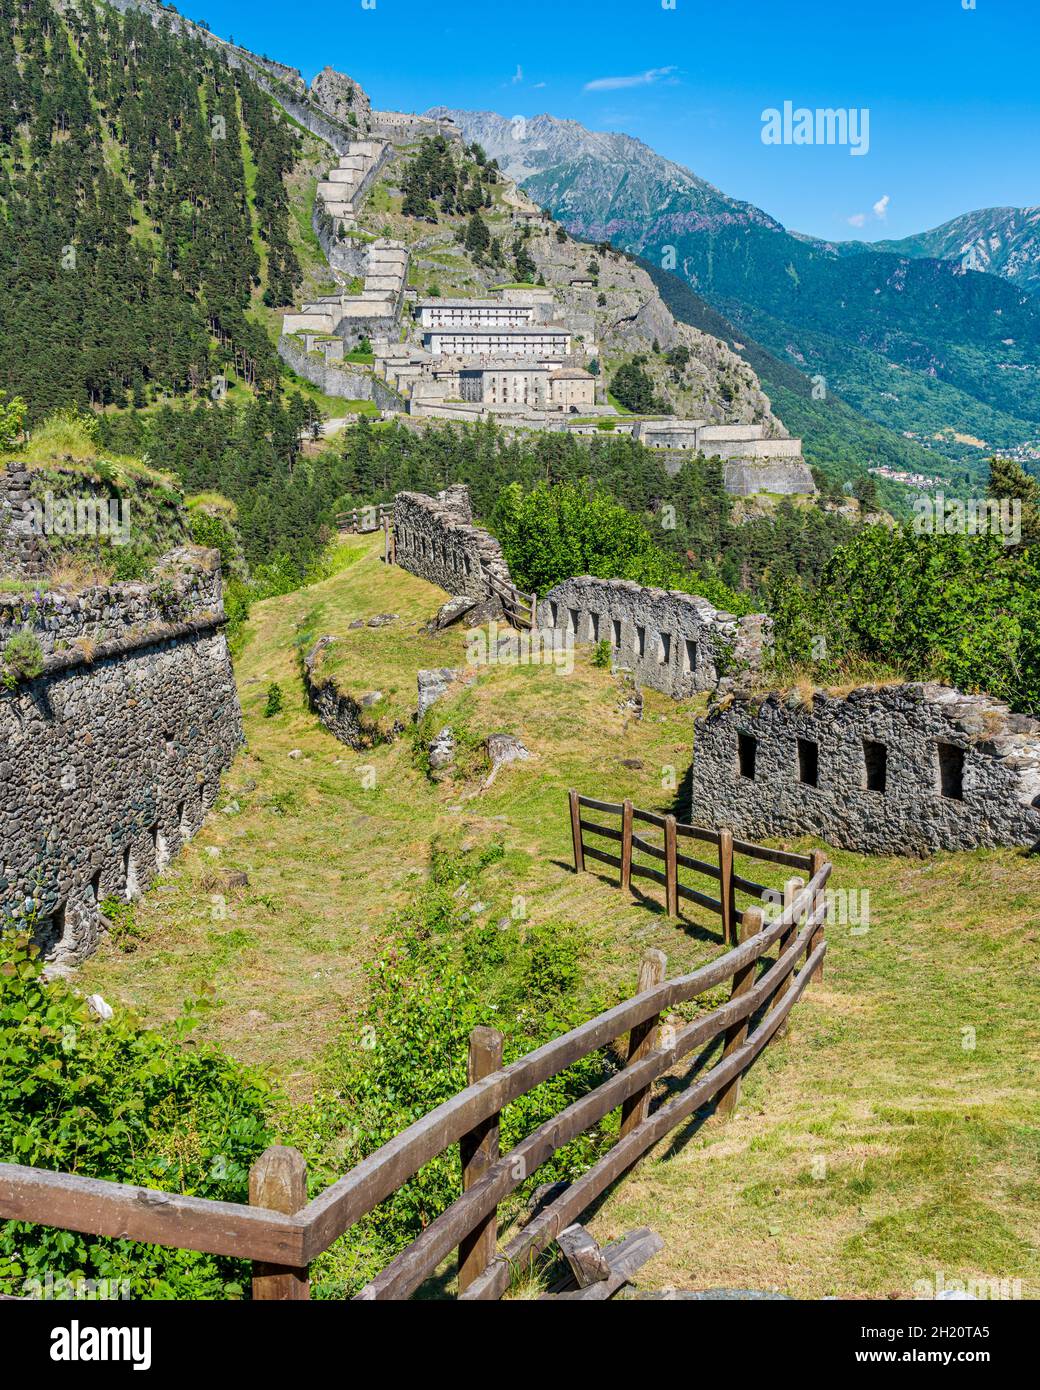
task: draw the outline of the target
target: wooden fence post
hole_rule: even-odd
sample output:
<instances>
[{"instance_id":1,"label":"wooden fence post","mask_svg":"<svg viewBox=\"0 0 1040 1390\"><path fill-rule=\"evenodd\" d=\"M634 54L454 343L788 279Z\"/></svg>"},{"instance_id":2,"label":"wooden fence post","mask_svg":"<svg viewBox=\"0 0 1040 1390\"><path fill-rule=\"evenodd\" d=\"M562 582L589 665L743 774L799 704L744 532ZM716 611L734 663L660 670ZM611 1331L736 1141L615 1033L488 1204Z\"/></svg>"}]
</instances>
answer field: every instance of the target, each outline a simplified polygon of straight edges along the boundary
<instances>
[{"instance_id":1,"label":"wooden fence post","mask_svg":"<svg viewBox=\"0 0 1040 1390\"><path fill-rule=\"evenodd\" d=\"M811 859L811 877L815 877L823 867L826 862L826 856L822 850L818 849L812 852ZM824 939L825 933L825 918L810 938L808 954L812 953ZM824 962L821 961L809 983L809 988L823 980ZM810 911L815 910L819 903L822 894L817 894L810 906ZM823 894L828 890L824 889Z\"/></svg>"},{"instance_id":2,"label":"wooden fence post","mask_svg":"<svg viewBox=\"0 0 1040 1390\"><path fill-rule=\"evenodd\" d=\"M622 808L622 831L620 885L623 890L630 890L631 882L632 844L633 822L633 806L631 800L625 799Z\"/></svg>"},{"instance_id":3,"label":"wooden fence post","mask_svg":"<svg viewBox=\"0 0 1040 1390\"><path fill-rule=\"evenodd\" d=\"M531 616L530 629L533 633L538 628L537 611L538 598L537 591L533 591L530 597Z\"/></svg>"},{"instance_id":4,"label":"wooden fence post","mask_svg":"<svg viewBox=\"0 0 1040 1390\"><path fill-rule=\"evenodd\" d=\"M782 910L786 913L798 894L805 886L805 881L800 877L793 877L785 881ZM796 921L778 937L778 959L790 945L798 931L800 922ZM779 1005L794 982L794 977L792 972L779 984L774 994L770 1007L774 1009ZM786 1031L786 1023L780 1031Z\"/></svg>"},{"instance_id":5,"label":"wooden fence post","mask_svg":"<svg viewBox=\"0 0 1040 1390\"><path fill-rule=\"evenodd\" d=\"M643 1058L655 1049L657 1042L659 1015L655 1015L631 1029L629 1041L626 1065L630 1066ZM647 1086L629 1097L622 1103L620 1137L624 1137L646 1118L649 1106L651 1087ZM667 963L665 953L656 949L648 949L643 956L640 967L637 993L641 993L664 981Z\"/></svg>"},{"instance_id":6,"label":"wooden fence post","mask_svg":"<svg viewBox=\"0 0 1040 1390\"><path fill-rule=\"evenodd\" d=\"M249 1175L249 1204L289 1215L299 1212L307 1203L305 1160L295 1148L277 1145L268 1148L252 1165ZM253 1300L309 1300L309 1279L307 1267L280 1266L253 1260L252 1294Z\"/></svg>"},{"instance_id":7,"label":"wooden fence post","mask_svg":"<svg viewBox=\"0 0 1040 1390\"><path fill-rule=\"evenodd\" d=\"M728 944L736 944L735 904L735 895L733 885L733 835L731 829L723 828L719 833L719 842L720 898L723 941Z\"/></svg>"},{"instance_id":8,"label":"wooden fence post","mask_svg":"<svg viewBox=\"0 0 1040 1390\"><path fill-rule=\"evenodd\" d=\"M729 1115L735 1110L739 1100L741 1079L740 1074L725 1085L716 1096L716 1114ZM726 1030L723 1050L720 1060L724 1060L746 1042L749 1021L745 1019ZM758 964L757 960L734 972L731 1000L741 996L753 987ZM740 945L762 930L764 919L761 909L749 908L744 913L738 934Z\"/></svg>"},{"instance_id":9,"label":"wooden fence post","mask_svg":"<svg viewBox=\"0 0 1040 1390\"><path fill-rule=\"evenodd\" d=\"M569 798L575 871L579 873L584 871L584 860L580 814L579 795L573 788L569 793Z\"/></svg>"},{"instance_id":10,"label":"wooden fence post","mask_svg":"<svg viewBox=\"0 0 1040 1390\"><path fill-rule=\"evenodd\" d=\"M678 916L676 821L675 815L667 815L665 819L665 845L666 909L667 915L674 918Z\"/></svg>"},{"instance_id":11,"label":"wooden fence post","mask_svg":"<svg viewBox=\"0 0 1040 1390\"><path fill-rule=\"evenodd\" d=\"M458 1257L458 1290L460 1294L481 1275L496 1253L497 1231L497 1206L483 1218L471 1232L460 1241ZM499 1116L496 1112L459 1140L462 1168L463 1190L469 1190L499 1157ZM476 1026L470 1034L467 1081L471 1084L500 1069L503 1055L503 1033L489 1026Z\"/></svg>"}]
</instances>

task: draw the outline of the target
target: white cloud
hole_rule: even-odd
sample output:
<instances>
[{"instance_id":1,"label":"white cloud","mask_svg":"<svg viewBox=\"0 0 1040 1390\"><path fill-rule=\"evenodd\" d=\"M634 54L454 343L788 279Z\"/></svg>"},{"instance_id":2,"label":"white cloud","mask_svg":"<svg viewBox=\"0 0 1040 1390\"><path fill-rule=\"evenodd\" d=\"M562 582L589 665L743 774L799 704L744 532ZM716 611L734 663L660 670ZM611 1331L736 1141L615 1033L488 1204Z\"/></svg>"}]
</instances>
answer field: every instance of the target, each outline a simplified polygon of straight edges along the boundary
<instances>
[{"instance_id":1,"label":"white cloud","mask_svg":"<svg viewBox=\"0 0 1040 1390\"><path fill-rule=\"evenodd\" d=\"M873 214L879 219L883 220L886 216L887 210L890 200L890 196L886 194L873 204Z\"/></svg>"},{"instance_id":2,"label":"white cloud","mask_svg":"<svg viewBox=\"0 0 1040 1390\"><path fill-rule=\"evenodd\" d=\"M675 65L651 69L639 74L595 79L585 83L583 91L605 91L651 85L674 74L677 70Z\"/></svg>"},{"instance_id":3,"label":"white cloud","mask_svg":"<svg viewBox=\"0 0 1040 1390\"><path fill-rule=\"evenodd\" d=\"M521 65L518 64L514 75L511 80L512 84L517 84L523 81L523 73Z\"/></svg>"},{"instance_id":4,"label":"white cloud","mask_svg":"<svg viewBox=\"0 0 1040 1390\"><path fill-rule=\"evenodd\" d=\"M848 224L854 227L859 228L864 227L866 220L866 213L859 212L847 217Z\"/></svg>"},{"instance_id":5,"label":"white cloud","mask_svg":"<svg viewBox=\"0 0 1040 1390\"><path fill-rule=\"evenodd\" d=\"M533 89L536 90L541 89L546 87L546 81L540 81L540 82L533 84Z\"/></svg>"}]
</instances>

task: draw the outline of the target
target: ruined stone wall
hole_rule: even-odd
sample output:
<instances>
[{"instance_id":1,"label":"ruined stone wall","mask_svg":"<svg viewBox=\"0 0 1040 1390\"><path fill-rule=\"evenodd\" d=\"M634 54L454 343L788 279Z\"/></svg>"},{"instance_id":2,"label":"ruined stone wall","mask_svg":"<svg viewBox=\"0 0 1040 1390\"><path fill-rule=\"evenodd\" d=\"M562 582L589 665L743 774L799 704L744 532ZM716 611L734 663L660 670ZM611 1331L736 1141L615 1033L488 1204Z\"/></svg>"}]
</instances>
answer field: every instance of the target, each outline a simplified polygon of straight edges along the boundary
<instances>
[{"instance_id":1,"label":"ruined stone wall","mask_svg":"<svg viewBox=\"0 0 1040 1390\"><path fill-rule=\"evenodd\" d=\"M488 579L493 575L501 584L513 584L499 542L485 530L474 526L468 488L464 485L454 485L432 497L410 491L397 494L394 505L394 528L397 564L454 595L464 594L477 599L481 607L473 611L472 621L501 614L501 604Z\"/></svg>"},{"instance_id":2,"label":"ruined stone wall","mask_svg":"<svg viewBox=\"0 0 1040 1390\"><path fill-rule=\"evenodd\" d=\"M241 717L226 639L218 552L183 546L161 559L151 580L70 590L41 588L0 593L0 907L0 924L28 924L55 968L72 966L95 950L105 925L98 908L105 897L135 898L199 826L242 739ZM23 633L35 640L35 661L10 660L11 640Z\"/></svg>"},{"instance_id":3,"label":"ruined stone wall","mask_svg":"<svg viewBox=\"0 0 1040 1390\"><path fill-rule=\"evenodd\" d=\"M770 620L759 613L740 618L717 609L702 597L682 592L643 587L632 581L579 576L555 586L538 602L538 626L567 634L580 644L609 640L616 666L632 670L639 683L681 699L714 687L725 670L756 669L760 666L763 637Z\"/></svg>"},{"instance_id":4,"label":"ruined stone wall","mask_svg":"<svg viewBox=\"0 0 1040 1390\"><path fill-rule=\"evenodd\" d=\"M78 641L101 642L128 637L204 614L216 617L222 614L221 578L217 553L186 547L172 553L160 562L160 573L154 580L89 587L78 592L43 588L35 592L0 592L0 651L15 633L29 628L47 656Z\"/></svg>"},{"instance_id":5,"label":"ruined stone wall","mask_svg":"<svg viewBox=\"0 0 1040 1390\"><path fill-rule=\"evenodd\" d=\"M129 648L87 661L58 653L41 676L0 693L0 916L9 923L28 919L48 958L58 967L72 966L95 950L104 927L98 906L108 895L128 899L137 896L197 829L217 796L220 778L242 741L241 719L227 644L216 618L166 639L160 634L125 640Z\"/></svg>"},{"instance_id":6,"label":"ruined stone wall","mask_svg":"<svg viewBox=\"0 0 1040 1390\"><path fill-rule=\"evenodd\" d=\"M842 699L817 691L809 708L797 694L727 698L695 723L692 814L696 822L728 827L747 837L809 836L864 853L911 854L1002 845L1034 845L1040 837L1040 724L985 696L969 696L951 688L927 684L858 688Z\"/></svg>"},{"instance_id":7,"label":"ruined stone wall","mask_svg":"<svg viewBox=\"0 0 1040 1390\"><path fill-rule=\"evenodd\" d=\"M386 383L369 372L332 364L307 353L301 345L284 334L279 338L278 349L280 357L300 376L316 385L326 395L351 400L370 400L382 410L402 412L407 408L404 399ZM386 328L387 319L366 320L358 319L356 337L371 336Z\"/></svg>"}]
</instances>

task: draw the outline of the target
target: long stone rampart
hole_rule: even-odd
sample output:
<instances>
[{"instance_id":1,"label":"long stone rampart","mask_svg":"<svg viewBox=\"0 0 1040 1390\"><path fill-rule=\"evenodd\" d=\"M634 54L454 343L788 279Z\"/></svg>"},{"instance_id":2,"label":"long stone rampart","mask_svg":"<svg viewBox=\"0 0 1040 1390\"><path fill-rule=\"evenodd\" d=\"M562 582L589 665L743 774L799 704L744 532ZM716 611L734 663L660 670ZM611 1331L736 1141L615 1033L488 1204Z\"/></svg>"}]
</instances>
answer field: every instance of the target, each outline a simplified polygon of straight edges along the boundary
<instances>
[{"instance_id":1,"label":"long stone rampart","mask_svg":"<svg viewBox=\"0 0 1040 1390\"><path fill-rule=\"evenodd\" d=\"M513 587L508 567L498 541L485 530L472 524L472 511L468 488L464 485L454 485L432 497L414 492L398 493L394 503L394 529L397 564L454 595L466 595L477 599L480 607L472 611L471 622L502 614L501 600L492 581L501 586Z\"/></svg>"},{"instance_id":2,"label":"long stone rampart","mask_svg":"<svg viewBox=\"0 0 1040 1390\"><path fill-rule=\"evenodd\" d=\"M0 840L0 916L7 925L25 923L53 966L64 969L94 952L106 925L100 907L108 896L132 901L199 827L218 794L220 777L243 741L241 719L227 644L218 618L175 624L155 632L108 641L90 655L74 649L47 657L42 674L0 694L0 782L4 807Z\"/></svg>"},{"instance_id":3,"label":"long stone rampart","mask_svg":"<svg viewBox=\"0 0 1040 1390\"><path fill-rule=\"evenodd\" d=\"M577 643L609 641L615 666L632 670L637 682L680 699L714 687L722 674L760 667L763 641L771 622L761 613L739 618L716 608L702 597L684 592L645 587L632 581L581 576L563 581L538 600L538 627L560 633Z\"/></svg>"},{"instance_id":4,"label":"long stone rampart","mask_svg":"<svg viewBox=\"0 0 1040 1390\"><path fill-rule=\"evenodd\" d=\"M148 581L60 588L36 573L48 558L49 536L26 531L27 479L7 478L3 524L6 563L21 584L0 594L0 925L24 926L34 935L53 969L73 966L96 949L106 924L101 909L106 898L135 899L199 827L218 793L220 776L242 741L242 724L227 642L218 552L180 545L158 561ZM31 542L23 552L11 539Z\"/></svg>"}]
</instances>

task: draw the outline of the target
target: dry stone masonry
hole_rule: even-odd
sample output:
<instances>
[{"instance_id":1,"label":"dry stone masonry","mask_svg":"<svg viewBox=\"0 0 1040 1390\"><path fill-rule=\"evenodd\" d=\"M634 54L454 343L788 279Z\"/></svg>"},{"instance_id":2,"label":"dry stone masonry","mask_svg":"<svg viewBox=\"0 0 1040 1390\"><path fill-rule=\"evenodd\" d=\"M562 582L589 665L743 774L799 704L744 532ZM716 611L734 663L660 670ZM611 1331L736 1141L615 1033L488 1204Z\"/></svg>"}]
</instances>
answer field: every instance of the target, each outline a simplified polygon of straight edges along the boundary
<instances>
[{"instance_id":1,"label":"dry stone masonry","mask_svg":"<svg viewBox=\"0 0 1040 1390\"><path fill-rule=\"evenodd\" d=\"M100 909L105 898L135 899L197 830L218 795L220 777L243 741L241 717L226 638L218 553L182 545L161 558L150 581L95 586L77 591L50 588L39 573L45 541L25 534L16 508L0 520L0 542L6 574L23 579L18 588L0 594L0 657L17 636L36 650L31 666L3 661L0 693L0 925L28 926L54 969L72 967L96 949L105 925ZM8 478L5 501L19 503L22 488Z\"/></svg>"},{"instance_id":2,"label":"dry stone masonry","mask_svg":"<svg viewBox=\"0 0 1040 1390\"><path fill-rule=\"evenodd\" d=\"M469 613L469 621L476 623L490 617L502 617L501 601L491 583L492 577L502 585L513 587L509 571L498 541L486 531L472 524L472 510L468 488L458 483L431 497L416 492L403 492L396 495L394 506L394 528L397 563L403 568L457 596L465 595L477 599L477 606Z\"/></svg>"},{"instance_id":3,"label":"dry stone masonry","mask_svg":"<svg viewBox=\"0 0 1040 1390\"><path fill-rule=\"evenodd\" d=\"M1040 721L1011 713L1006 706L984 695L967 695L949 687L917 683L856 689L841 699L817 690L808 706L797 692L756 697L744 694L726 697L695 723L692 810L694 821L729 827L747 837L813 836L844 848L875 854L913 854L1004 845L1034 846L1040 839Z\"/></svg>"},{"instance_id":4,"label":"dry stone masonry","mask_svg":"<svg viewBox=\"0 0 1040 1390\"><path fill-rule=\"evenodd\" d=\"M682 592L643 587L632 581L579 576L557 585L538 602L538 628L553 630L578 643L609 641L616 666L632 670L637 682L681 699L714 687L724 672L758 669L770 619L759 613L740 618L719 610L702 597Z\"/></svg>"}]
</instances>

